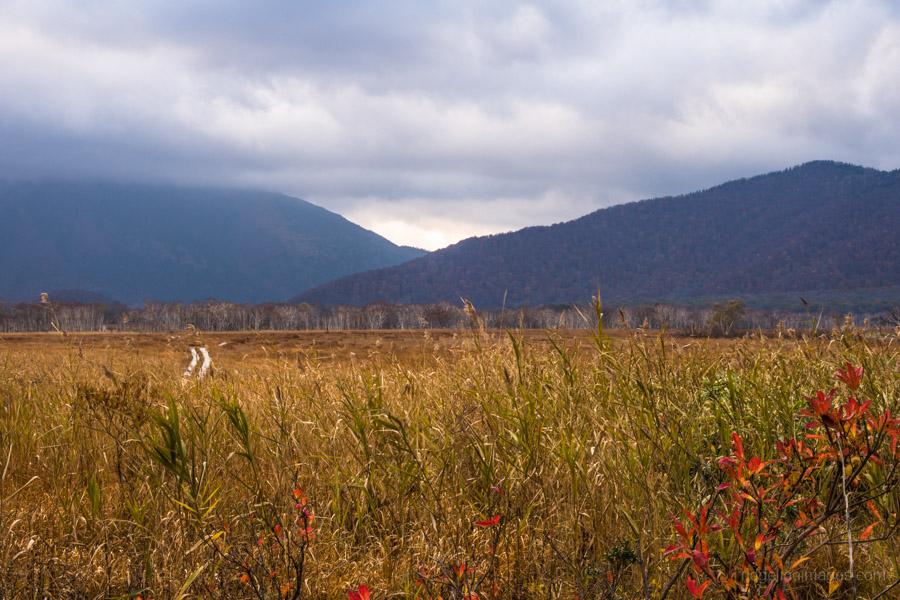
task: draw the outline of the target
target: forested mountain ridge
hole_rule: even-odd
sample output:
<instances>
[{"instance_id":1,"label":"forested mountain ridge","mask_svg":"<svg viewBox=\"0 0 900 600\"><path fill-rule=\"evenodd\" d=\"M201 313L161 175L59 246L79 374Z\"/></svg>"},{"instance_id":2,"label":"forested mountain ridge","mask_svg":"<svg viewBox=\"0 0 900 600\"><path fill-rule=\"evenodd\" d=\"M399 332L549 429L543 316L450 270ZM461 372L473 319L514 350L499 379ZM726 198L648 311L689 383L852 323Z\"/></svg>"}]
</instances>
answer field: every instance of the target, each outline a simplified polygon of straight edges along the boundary
<instances>
[{"instance_id":1,"label":"forested mountain ridge","mask_svg":"<svg viewBox=\"0 0 900 600\"><path fill-rule=\"evenodd\" d=\"M0 182L0 295L10 300L32 300L41 292L56 290L82 290L139 305L144 299L193 301L211 297L238 302L283 301L300 290L355 272L399 263L424 254L421 250L399 246L320 207L298 199L267 192L134 184L53 182L16 183Z\"/></svg>"},{"instance_id":2,"label":"forested mountain ridge","mask_svg":"<svg viewBox=\"0 0 900 600\"><path fill-rule=\"evenodd\" d=\"M857 290L900 285L900 170L888 172L828 161L816 161L775 173L734 181L685 196L658 198L602 209L570 222L490 236L472 238L401 265L349 276L297 295L293 300L326 303L364 304L375 301L428 302L466 298L481 306L513 305L584 301L599 291L605 300L679 300L701 296L755 294L817 290Z\"/></svg>"}]
</instances>

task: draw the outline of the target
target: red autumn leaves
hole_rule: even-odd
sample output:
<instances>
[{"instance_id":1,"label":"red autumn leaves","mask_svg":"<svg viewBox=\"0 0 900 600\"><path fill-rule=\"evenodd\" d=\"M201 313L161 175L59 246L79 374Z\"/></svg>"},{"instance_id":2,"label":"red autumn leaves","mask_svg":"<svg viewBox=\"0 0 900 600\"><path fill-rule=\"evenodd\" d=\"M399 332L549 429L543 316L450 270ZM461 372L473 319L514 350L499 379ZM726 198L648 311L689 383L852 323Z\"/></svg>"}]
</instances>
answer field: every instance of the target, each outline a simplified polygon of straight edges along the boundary
<instances>
[{"instance_id":1,"label":"red autumn leaves","mask_svg":"<svg viewBox=\"0 0 900 600\"><path fill-rule=\"evenodd\" d=\"M459 564L451 564L452 574L452 583L450 579L434 579L436 583L453 585L454 584L458 587L467 588L466 579L467 575L477 570L477 567L469 567L466 562ZM347 592L349 600L369 600L371 591L365 584L358 586L357 590L350 590ZM498 514L489 519L481 520L475 522L476 526L488 528L498 527L502 519L502 515ZM464 597L473 600L477 600L479 597L477 593L471 592ZM428 570L424 567L419 567L422 572L421 578L428 579ZM503 494L501 488L491 488L498 493Z\"/></svg>"},{"instance_id":2,"label":"red autumn leaves","mask_svg":"<svg viewBox=\"0 0 900 600\"><path fill-rule=\"evenodd\" d=\"M863 370L862 366L854 368L850 362L845 363L846 370L840 370L835 375L836 378L845 383L850 390L855 392L858 388L861 382Z\"/></svg>"},{"instance_id":3,"label":"red autumn leaves","mask_svg":"<svg viewBox=\"0 0 900 600\"><path fill-rule=\"evenodd\" d=\"M796 416L808 419L804 439L778 440L776 459L764 461L757 456L747 456L741 436L732 434L732 454L718 459L717 465L726 478L706 505L692 513L685 511L685 524L673 516L673 529L679 540L664 551L669 559L689 559L699 577L688 576L686 582L689 593L698 600L711 588L729 597L785 598L785 591L790 592L791 573L806 557L789 562L804 540L816 534L825 520L841 517L844 504L836 497L845 486L852 490L859 486L859 479L870 463L881 467L887 459L897 462L897 440L900 435L900 421L891 417L889 410L877 415L870 414L871 401L862 402L851 396L842 403L836 402L837 389L805 397L808 407ZM862 384L863 368L846 363L835 375L854 394ZM874 519L856 538L865 541L883 521L875 501L863 502ZM713 543L735 548L738 552L710 552ZM711 508L721 498L727 510L712 513Z\"/></svg>"},{"instance_id":4,"label":"red autumn leaves","mask_svg":"<svg viewBox=\"0 0 900 600\"><path fill-rule=\"evenodd\" d=\"M370 590L365 584L361 584L356 591L352 590L348 590L348 596L349 600L370 600Z\"/></svg>"},{"instance_id":5,"label":"red autumn leaves","mask_svg":"<svg viewBox=\"0 0 900 600\"><path fill-rule=\"evenodd\" d=\"M477 521L475 525L482 527L493 527L498 525L501 519L501 515L497 514L493 518L486 520Z\"/></svg>"}]
</instances>

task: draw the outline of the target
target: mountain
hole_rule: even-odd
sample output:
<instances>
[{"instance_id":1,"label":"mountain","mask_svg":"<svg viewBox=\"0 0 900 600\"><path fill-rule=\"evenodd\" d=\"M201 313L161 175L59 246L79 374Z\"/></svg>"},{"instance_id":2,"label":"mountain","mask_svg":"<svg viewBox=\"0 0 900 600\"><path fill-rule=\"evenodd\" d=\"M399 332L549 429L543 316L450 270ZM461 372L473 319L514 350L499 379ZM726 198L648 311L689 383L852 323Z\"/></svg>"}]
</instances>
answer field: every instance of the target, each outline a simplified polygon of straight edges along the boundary
<instances>
[{"instance_id":1,"label":"mountain","mask_svg":"<svg viewBox=\"0 0 900 600\"><path fill-rule=\"evenodd\" d=\"M587 301L599 291L604 301L681 301L692 298L807 291L859 290L885 288L900 289L900 171L889 172L819 160L783 171L736 181L684 196L652 199L602 209L574 221L499 235L472 238L397 266L351 275L302 293L293 300L309 302L363 304L379 300L407 302L459 301L461 296L482 307L508 306Z\"/></svg>"},{"instance_id":2,"label":"mountain","mask_svg":"<svg viewBox=\"0 0 900 600\"><path fill-rule=\"evenodd\" d=\"M268 192L132 184L49 182L19 183L0 182L0 295L10 300L32 300L41 292L58 289L92 292L136 305L147 298L166 301L202 300L210 297L237 302L283 301L296 292L351 273L400 263L425 254L422 250L398 246L336 214L299 199Z\"/></svg>"}]
</instances>

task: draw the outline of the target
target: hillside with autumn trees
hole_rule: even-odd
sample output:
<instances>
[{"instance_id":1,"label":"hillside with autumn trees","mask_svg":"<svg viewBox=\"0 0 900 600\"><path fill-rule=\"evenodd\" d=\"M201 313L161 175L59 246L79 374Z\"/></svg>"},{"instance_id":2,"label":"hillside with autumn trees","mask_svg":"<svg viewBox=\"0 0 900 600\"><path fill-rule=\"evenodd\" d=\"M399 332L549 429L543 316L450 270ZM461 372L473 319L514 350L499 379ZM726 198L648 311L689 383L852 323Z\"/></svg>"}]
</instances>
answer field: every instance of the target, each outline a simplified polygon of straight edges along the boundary
<instances>
[{"instance_id":1,"label":"hillside with autumn trees","mask_svg":"<svg viewBox=\"0 0 900 600\"><path fill-rule=\"evenodd\" d=\"M401 302L458 301L461 296L483 307L587 301L599 291L606 301L687 301L698 298L815 293L835 295L869 293L886 298L888 304L900 297L900 171L887 172L834 162L816 161L778 172L731 182L689 195L652 199L602 209L574 221L467 240L400 265L348 276L299 294L294 301L361 305L376 301Z\"/></svg>"}]
</instances>

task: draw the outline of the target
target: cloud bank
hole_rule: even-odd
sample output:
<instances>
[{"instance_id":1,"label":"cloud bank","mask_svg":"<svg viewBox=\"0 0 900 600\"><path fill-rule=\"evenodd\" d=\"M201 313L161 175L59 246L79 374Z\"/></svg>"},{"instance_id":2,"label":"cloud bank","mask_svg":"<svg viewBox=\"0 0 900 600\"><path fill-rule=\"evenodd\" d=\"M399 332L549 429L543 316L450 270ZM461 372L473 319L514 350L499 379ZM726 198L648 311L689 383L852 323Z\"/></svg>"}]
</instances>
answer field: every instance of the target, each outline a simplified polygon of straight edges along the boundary
<instances>
[{"instance_id":1,"label":"cloud bank","mask_svg":"<svg viewBox=\"0 0 900 600\"><path fill-rule=\"evenodd\" d=\"M226 0L128 2L27 0L0 2L0 178L96 178L256 187L290 193L329 208L398 242L434 249L470 236L568 220L606 205L693 190L823 157L891 170L900 167L900 12L893 1L536 2L270 2L249 3Z\"/></svg>"}]
</instances>

